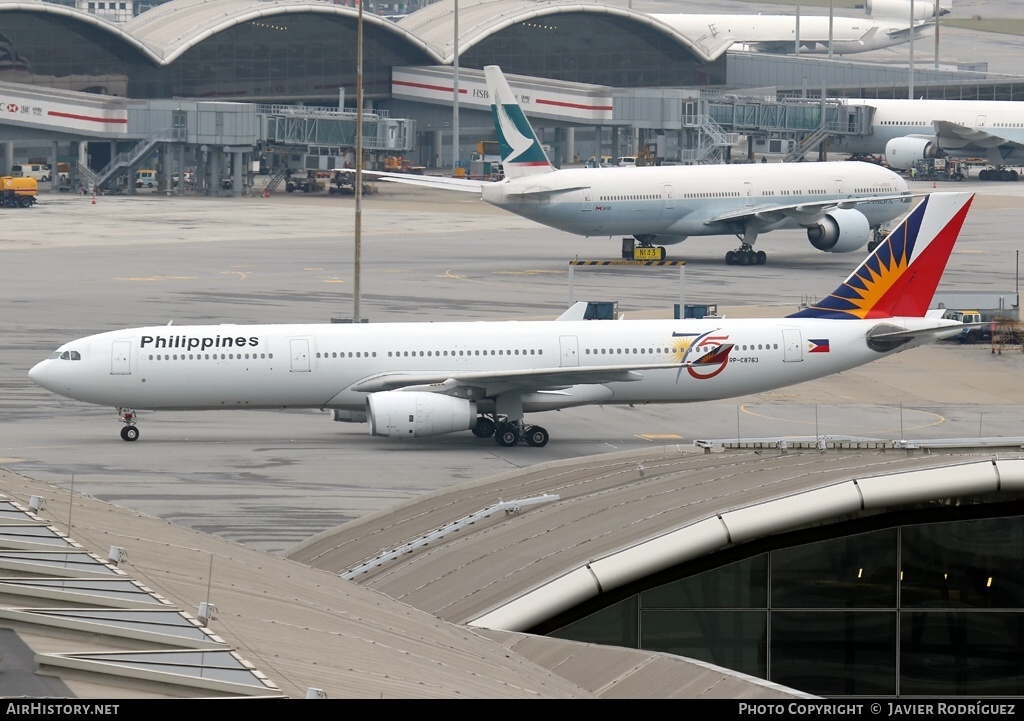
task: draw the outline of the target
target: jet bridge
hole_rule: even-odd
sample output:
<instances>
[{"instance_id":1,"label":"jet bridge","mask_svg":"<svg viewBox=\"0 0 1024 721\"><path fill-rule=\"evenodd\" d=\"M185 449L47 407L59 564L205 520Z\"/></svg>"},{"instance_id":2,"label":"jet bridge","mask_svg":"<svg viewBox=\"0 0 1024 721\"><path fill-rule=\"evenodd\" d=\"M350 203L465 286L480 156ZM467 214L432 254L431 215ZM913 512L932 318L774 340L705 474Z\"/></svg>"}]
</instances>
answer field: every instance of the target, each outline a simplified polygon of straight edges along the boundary
<instances>
[{"instance_id":1,"label":"jet bridge","mask_svg":"<svg viewBox=\"0 0 1024 721\"><path fill-rule=\"evenodd\" d=\"M135 172L156 157L157 187L171 189L174 174L183 179L187 165L197 167L197 191L213 192L228 189L239 196L246 187L252 160L268 145L319 156L329 147L352 149L355 145L356 113L328 109L198 100L138 100L45 88L16 83L0 83L0 120L4 149L0 162L0 171L8 173L14 162L14 144L50 144L50 167L58 166L58 144L70 144L70 180L72 187L121 187L133 193ZM408 152L413 146L415 122L391 117L384 111L365 111L363 117L363 147L368 151ZM110 162L98 171L91 170L84 160L84 143L110 144ZM177 191L182 193L184 184L178 183Z\"/></svg>"},{"instance_id":2,"label":"jet bridge","mask_svg":"<svg viewBox=\"0 0 1024 721\"><path fill-rule=\"evenodd\" d=\"M843 99L817 99L786 97L746 97L708 93L706 96L709 116L724 130L745 134L752 139L751 150L763 145L765 152L782 152L785 160L792 160L802 156L829 137L870 134L874 108L867 105L848 105ZM773 150L772 140L779 140L778 151Z\"/></svg>"}]
</instances>

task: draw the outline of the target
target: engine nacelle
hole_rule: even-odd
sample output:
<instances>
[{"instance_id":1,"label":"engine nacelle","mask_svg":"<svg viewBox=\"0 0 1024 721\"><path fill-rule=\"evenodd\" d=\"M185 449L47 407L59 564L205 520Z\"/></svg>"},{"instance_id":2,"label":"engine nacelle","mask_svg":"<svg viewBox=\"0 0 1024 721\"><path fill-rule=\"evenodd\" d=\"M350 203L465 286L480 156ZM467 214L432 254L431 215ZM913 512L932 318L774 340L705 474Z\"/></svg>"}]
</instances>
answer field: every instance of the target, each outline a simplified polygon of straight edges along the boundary
<instances>
[{"instance_id":1,"label":"engine nacelle","mask_svg":"<svg viewBox=\"0 0 1024 721\"><path fill-rule=\"evenodd\" d=\"M426 392L386 391L367 395L366 412L370 425L370 434L376 436L411 438L442 434L470 429L476 424L477 411L475 402L464 399Z\"/></svg>"},{"instance_id":2,"label":"engine nacelle","mask_svg":"<svg viewBox=\"0 0 1024 721\"><path fill-rule=\"evenodd\" d=\"M824 252L837 253L853 252L865 245L868 240L870 232L869 222L863 213L855 209L838 209L829 212L816 223L807 227L807 237L813 247Z\"/></svg>"},{"instance_id":3,"label":"engine nacelle","mask_svg":"<svg viewBox=\"0 0 1024 721\"><path fill-rule=\"evenodd\" d=\"M332 419L336 422L359 423L365 423L367 420L367 414L363 411L353 411L333 409L332 414Z\"/></svg>"},{"instance_id":4,"label":"engine nacelle","mask_svg":"<svg viewBox=\"0 0 1024 721\"><path fill-rule=\"evenodd\" d=\"M911 0L865 0L865 11L867 15L876 18L884 18L909 22L911 10ZM933 18L935 12L933 0L918 0L913 7L915 20L925 20ZM944 15L949 13L951 6L950 0L941 0L939 14Z\"/></svg>"},{"instance_id":5,"label":"engine nacelle","mask_svg":"<svg viewBox=\"0 0 1024 721\"><path fill-rule=\"evenodd\" d=\"M920 160L937 158L940 154L940 149L934 138L916 137L903 137L891 139L886 145L885 152L886 160L891 168L908 168Z\"/></svg>"}]
</instances>

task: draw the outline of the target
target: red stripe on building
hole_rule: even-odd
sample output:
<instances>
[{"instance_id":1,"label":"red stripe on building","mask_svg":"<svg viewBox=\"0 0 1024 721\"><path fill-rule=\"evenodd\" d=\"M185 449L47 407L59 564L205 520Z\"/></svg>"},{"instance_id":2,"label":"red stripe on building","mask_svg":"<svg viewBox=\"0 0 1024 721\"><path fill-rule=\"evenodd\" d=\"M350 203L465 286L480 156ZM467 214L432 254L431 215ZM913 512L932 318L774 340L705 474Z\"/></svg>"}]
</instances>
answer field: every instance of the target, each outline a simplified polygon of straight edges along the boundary
<instances>
[{"instance_id":1,"label":"red stripe on building","mask_svg":"<svg viewBox=\"0 0 1024 721\"><path fill-rule=\"evenodd\" d=\"M540 99L536 99L535 103L539 105L549 105L576 109L589 110L613 111L613 106L601 106L550 100Z\"/></svg>"},{"instance_id":2,"label":"red stripe on building","mask_svg":"<svg viewBox=\"0 0 1024 721\"><path fill-rule=\"evenodd\" d=\"M454 88L421 83L417 83L409 81L393 80L392 84L424 89L433 90L450 93L453 92ZM463 88L459 88L459 94L467 94L467 90Z\"/></svg>"},{"instance_id":3,"label":"red stripe on building","mask_svg":"<svg viewBox=\"0 0 1024 721\"><path fill-rule=\"evenodd\" d=\"M115 118L95 117L76 114L57 111L47 111L47 115L57 117L94 122L109 124L127 124L127 118Z\"/></svg>"}]
</instances>

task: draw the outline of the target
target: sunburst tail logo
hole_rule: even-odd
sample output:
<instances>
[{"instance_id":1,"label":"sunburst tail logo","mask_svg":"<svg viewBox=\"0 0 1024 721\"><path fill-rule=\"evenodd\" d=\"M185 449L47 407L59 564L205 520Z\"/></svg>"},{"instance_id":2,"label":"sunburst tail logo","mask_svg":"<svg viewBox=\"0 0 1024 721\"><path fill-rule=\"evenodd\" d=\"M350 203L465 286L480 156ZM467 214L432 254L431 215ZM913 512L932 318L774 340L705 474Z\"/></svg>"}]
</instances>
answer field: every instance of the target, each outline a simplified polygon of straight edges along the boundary
<instances>
[{"instance_id":1,"label":"sunburst tail logo","mask_svg":"<svg viewBox=\"0 0 1024 721\"><path fill-rule=\"evenodd\" d=\"M974 196L969 193L933 193L920 203L838 288L820 302L788 317L848 319L885 318L898 316L919 317L925 316Z\"/></svg>"}]
</instances>

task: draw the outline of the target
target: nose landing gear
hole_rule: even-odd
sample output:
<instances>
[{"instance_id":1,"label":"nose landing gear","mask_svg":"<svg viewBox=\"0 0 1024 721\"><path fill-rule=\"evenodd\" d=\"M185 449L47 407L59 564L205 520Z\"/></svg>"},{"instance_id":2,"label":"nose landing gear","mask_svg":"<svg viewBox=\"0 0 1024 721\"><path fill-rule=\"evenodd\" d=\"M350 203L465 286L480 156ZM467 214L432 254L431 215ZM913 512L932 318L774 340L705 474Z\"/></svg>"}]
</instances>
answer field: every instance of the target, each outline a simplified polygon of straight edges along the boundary
<instances>
[{"instance_id":1,"label":"nose landing gear","mask_svg":"<svg viewBox=\"0 0 1024 721\"><path fill-rule=\"evenodd\" d=\"M124 441L136 441L139 437L140 433L137 427L137 420L136 413L133 408L119 407L117 409L120 421L125 424L120 433L121 437Z\"/></svg>"}]
</instances>

